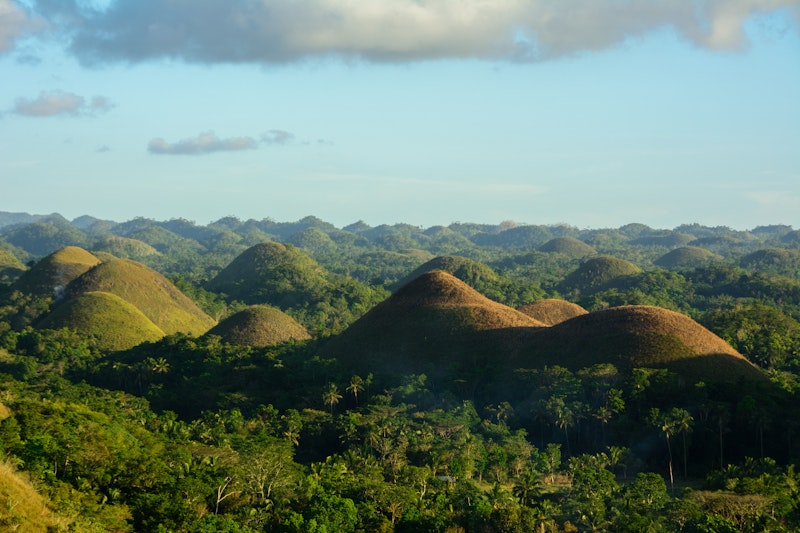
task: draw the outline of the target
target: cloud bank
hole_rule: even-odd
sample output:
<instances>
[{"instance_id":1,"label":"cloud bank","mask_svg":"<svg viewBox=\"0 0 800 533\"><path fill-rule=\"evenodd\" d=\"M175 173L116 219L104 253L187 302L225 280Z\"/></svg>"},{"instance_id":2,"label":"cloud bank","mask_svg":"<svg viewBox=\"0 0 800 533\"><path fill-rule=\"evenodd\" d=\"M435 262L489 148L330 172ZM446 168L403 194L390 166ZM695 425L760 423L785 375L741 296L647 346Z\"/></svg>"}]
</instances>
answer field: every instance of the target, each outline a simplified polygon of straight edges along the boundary
<instances>
[{"instance_id":1,"label":"cloud bank","mask_svg":"<svg viewBox=\"0 0 800 533\"><path fill-rule=\"evenodd\" d=\"M208 131L199 134L197 137L183 139L173 143L169 143L162 138L156 138L151 140L148 145L148 152L159 155L199 155L222 151L238 151L254 149L257 147L257 141L251 137L234 137L225 139L221 139L216 136L213 131Z\"/></svg>"},{"instance_id":2,"label":"cloud bank","mask_svg":"<svg viewBox=\"0 0 800 533\"><path fill-rule=\"evenodd\" d=\"M102 96L96 96L87 102L84 97L68 92L56 91L52 92L43 92L36 98L31 99L23 98L18 98L13 106L12 113L22 116L35 117L68 116L92 116L109 111L113 106L107 98Z\"/></svg>"},{"instance_id":3,"label":"cloud bank","mask_svg":"<svg viewBox=\"0 0 800 533\"><path fill-rule=\"evenodd\" d=\"M115 0L104 10L89 9L79 0L34 0L34 13L26 14L8 0L0 0L0 8L11 14L0 27L0 46L22 32L23 19L39 16L48 22L49 32L68 37L71 51L84 63L135 62L167 58L203 63L286 63L309 58L334 57L381 62L465 58L536 61L613 47L628 39L669 27L697 46L710 49L741 49L748 44L743 24L752 17L782 8L792 10L795 25L800 18L797 0L521 0L169 0Z\"/></svg>"}]
</instances>

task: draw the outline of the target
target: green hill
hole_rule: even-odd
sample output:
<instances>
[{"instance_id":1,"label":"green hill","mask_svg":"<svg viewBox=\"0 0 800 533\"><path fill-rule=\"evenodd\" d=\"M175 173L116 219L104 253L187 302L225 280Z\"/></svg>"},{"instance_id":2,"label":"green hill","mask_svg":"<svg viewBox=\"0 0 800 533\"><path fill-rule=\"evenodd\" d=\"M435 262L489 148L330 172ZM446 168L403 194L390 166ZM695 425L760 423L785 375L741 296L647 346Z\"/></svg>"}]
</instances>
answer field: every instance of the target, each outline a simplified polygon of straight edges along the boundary
<instances>
[{"instance_id":1,"label":"green hill","mask_svg":"<svg viewBox=\"0 0 800 533\"><path fill-rule=\"evenodd\" d=\"M206 335L219 335L225 343L237 345L259 347L271 346L292 340L306 340L312 338L307 330L291 317L276 308L262 305L256 305L247 308L225 319L209 331Z\"/></svg>"},{"instance_id":2,"label":"green hill","mask_svg":"<svg viewBox=\"0 0 800 533\"><path fill-rule=\"evenodd\" d=\"M635 265L627 261L610 256L600 256L587 260L565 278L558 286L559 292L568 293L575 291L585 294L599 291L604 289L612 282L621 278L639 273L641 270Z\"/></svg>"},{"instance_id":3,"label":"green hill","mask_svg":"<svg viewBox=\"0 0 800 533\"><path fill-rule=\"evenodd\" d=\"M248 304L269 304L289 313L311 331L338 331L384 298L386 294L381 290L376 290L353 279L331 273L306 254L292 245L273 242L267 242L253 246L238 256L205 286L208 290L224 294L229 300L238 300Z\"/></svg>"},{"instance_id":4,"label":"green hill","mask_svg":"<svg viewBox=\"0 0 800 533\"><path fill-rule=\"evenodd\" d=\"M424 274L438 270L450 273L455 277L481 292L480 287L488 285L496 285L501 278L488 266L468 258L457 256L438 256L421 265L392 286L395 289L404 286Z\"/></svg>"},{"instance_id":5,"label":"green hill","mask_svg":"<svg viewBox=\"0 0 800 533\"><path fill-rule=\"evenodd\" d=\"M58 297L69 283L94 267L101 263L100 259L80 247L69 246L60 249L37 262L12 285L12 291L19 291L24 294L39 298Z\"/></svg>"},{"instance_id":6,"label":"green hill","mask_svg":"<svg viewBox=\"0 0 800 533\"><path fill-rule=\"evenodd\" d=\"M95 243L92 247L92 251L111 253L115 257L127 259L140 260L160 253L154 247L140 240L117 236L109 236Z\"/></svg>"},{"instance_id":7,"label":"green hill","mask_svg":"<svg viewBox=\"0 0 800 533\"><path fill-rule=\"evenodd\" d=\"M50 312L36 327L44 329L53 329L68 328L96 339L98 347L104 351L116 351L125 350L144 342L152 342L164 337L165 333L133 305L114 294L106 292L86 292L63 302Z\"/></svg>"},{"instance_id":8,"label":"green hill","mask_svg":"<svg viewBox=\"0 0 800 533\"><path fill-rule=\"evenodd\" d=\"M68 288L67 297L71 299L88 292L110 292L132 304L167 334L182 332L197 335L203 334L215 324L214 320L205 313L161 274L135 261L124 259L118 259L98 265L71 283Z\"/></svg>"},{"instance_id":9,"label":"green hill","mask_svg":"<svg viewBox=\"0 0 800 533\"><path fill-rule=\"evenodd\" d=\"M800 278L800 252L793 250L789 250L777 248L771 248L753 252L741 258L740 262L740 266L745 269L777 275L792 277L796 279Z\"/></svg>"},{"instance_id":10,"label":"green hill","mask_svg":"<svg viewBox=\"0 0 800 533\"><path fill-rule=\"evenodd\" d=\"M704 248L693 246L683 246L670 251L654 261L654 265L669 269L677 269L696 268L704 266L713 261L721 260L722 257Z\"/></svg>"},{"instance_id":11,"label":"green hill","mask_svg":"<svg viewBox=\"0 0 800 533\"><path fill-rule=\"evenodd\" d=\"M539 251L554 253L559 253L574 258L580 258L597 254L597 250L591 246L573 237L557 237L547 242L539 247Z\"/></svg>"}]
</instances>

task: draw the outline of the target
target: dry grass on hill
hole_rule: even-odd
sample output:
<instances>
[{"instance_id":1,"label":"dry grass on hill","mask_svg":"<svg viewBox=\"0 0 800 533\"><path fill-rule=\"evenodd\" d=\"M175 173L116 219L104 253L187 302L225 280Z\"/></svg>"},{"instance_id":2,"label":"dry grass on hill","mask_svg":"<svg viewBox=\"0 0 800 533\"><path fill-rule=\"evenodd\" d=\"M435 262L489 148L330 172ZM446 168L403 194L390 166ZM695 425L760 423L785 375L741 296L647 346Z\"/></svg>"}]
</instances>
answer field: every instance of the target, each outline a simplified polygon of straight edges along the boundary
<instances>
[{"instance_id":1,"label":"dry grass on hill","mask_svg":"<svg viewBox=\"0 0 800 533\"><path fill-rule=\"evenodd\" d=\"M95 338L100 349L110 351L125 350L142 343L157 341L166 334L133 305L114 294L105 292L87 292L65 301L57 307L37 325L41 328L57 329L65 327Z\"/></svg>"},{"instance_id":2,"label":"dry grass on hill","mask_svg":"<svg viewBox=\"0 0 800 533\"><path fill-rule=\"evenodd\" d=\"M17 290L23 293L41 297L54 297L71 282L92 268L101 263L100 259L80 247L68 246L57 251L42 259L20 277L12 286L12 290Z\"/></svg>"},{"instance_id":3,"label":"dry grass on hill","mask_svg":"<svg viewBox=\"0 0 800 533\"><path fill-rule=\"evenodd\" d=\"M35 489L30 481L5 461L0 461L0 531L24 533L33 533L66 530L69 521L58 517L48 508L46 500Z\"/></svg>"},{"instance_id":4,"label":"dry grass on hill","mask_svg":"<svg viewBox=\"0 0 800 533\"><path fill-rule=\"evenodd\" d=\"M306 340L311 338L309 331L291 317L274 307L259 305L255 305L241 311L226 319L210 330L207 334L220 336L224 341L235 345L261 347L270 346L293 340Z\"/></svg>"},{"instance_id":5,"label":"dry grass on hill","mask_svg":"<svg viewBox=\"0 0 800 533\"><path fill-rule=\"evenodd\" d=\"M161 274L137 262L124 259L118 259L100 264L71 283L68 290L68 298L89 292L105 292L114 294L132 304L168 335L180 332L201 335L215 325L215 321L205 313Z\"/></svg>"},{"instance_id":6,"label":"dry grass on hill","mask_svg":"<svg viewBox=\"0 0 800 533\"><path fill-rule=\"evenodd\" d=\"M559 299L543 299L532 303L521 306L517 310L549 326L555 325L564 321L587 313L586 309L577 304Z\"/></svg>"}]
</instances>

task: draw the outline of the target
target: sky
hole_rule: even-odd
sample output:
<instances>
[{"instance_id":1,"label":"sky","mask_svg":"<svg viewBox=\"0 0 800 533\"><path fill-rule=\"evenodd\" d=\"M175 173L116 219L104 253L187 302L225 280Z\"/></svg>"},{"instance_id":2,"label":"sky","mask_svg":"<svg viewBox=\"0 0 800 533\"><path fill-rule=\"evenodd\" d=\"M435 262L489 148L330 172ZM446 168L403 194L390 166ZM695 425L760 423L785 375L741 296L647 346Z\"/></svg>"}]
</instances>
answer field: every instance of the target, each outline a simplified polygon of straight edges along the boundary
<instances>
[{"instance_id":1,"label":"sky","mask_svg":"<svg viewBox=\"0 0 800 533\"><path fill-rule=\"evenodd\" d=\"M224 217L294 221L311 214L339 227L361 220L371 225L406 223L428 227L456 222L542 224L567 224L581 228L617 227L634 222L665 229L691 223L745 229L775 223L800 228L800 0L0 0L0 211L46 214L57 212L70 219L85 215L122 222L139 216L163 221L180 217L204 225Z\"/></svg>"}]
</instances>

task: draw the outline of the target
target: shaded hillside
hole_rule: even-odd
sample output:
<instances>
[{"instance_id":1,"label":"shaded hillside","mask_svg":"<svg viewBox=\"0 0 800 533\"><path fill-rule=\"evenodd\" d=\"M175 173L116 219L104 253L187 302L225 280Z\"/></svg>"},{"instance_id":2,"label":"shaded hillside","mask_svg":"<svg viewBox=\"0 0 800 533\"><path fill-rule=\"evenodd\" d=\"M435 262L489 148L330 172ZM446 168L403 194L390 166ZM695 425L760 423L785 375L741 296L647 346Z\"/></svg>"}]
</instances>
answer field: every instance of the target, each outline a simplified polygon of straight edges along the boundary
<instances>
[{"instance_id":1,"label":"shaded hillside","mask_svg":"<svg viewBox=\"0 0 800 533\"><path fill-rule=\"evenodd\" d=\"M124 259L118 259L98 265L71 283L68 288L67 297L73 298L88 292L110 292L132 304L167 334L182 332L197 335L203 334L215 324L214 320L203 312L198 306L176 288L172 283L159 273L135 261Z\"/></svg>"},{"instance_id":2,"label":"shaded hillside","mask_svg":"<svg viewBox=\"0 0 800 533\"><path fill-rule=\"evenodd\" d=\"M683 246L670 251L654 261L655 265L670 269L678 269L695 268L704 266L713 261L721 260L722 257L704 248L693 246Z\"/></svg>"},{"instance_id":3,"label":"shaded hillside","mask_svg":"<svg viewBox=\"0 0 800 533\"><path fill-rule=\"evenodd\" d=\"M558 237L551 240L539 247L539 251L554 253L559 253L574 258L579 258L597 254L597 250L591 246L573 237Z\"/></svg>"},{"instance_id":4,"label":"shaded hillside","mask_svg":"<svg viewBox=\"0 0 800 533\"><path fill-rule=\"evenodd\" d=\"M549 326L557 324L570 319L587 313L586 309L574 303L559 299L544 299L516 308L521 312Z\"/></svg>"},{"instance_id":5,"label":"shaded hillside","mask_svg":"<svg viewBox=\"0 0 800 533\"><path fill-rule=\"evenodd\" d=\"M442 381L451 387L457 379L464 387L471 388L494 373L497 354L504 352L504 345L512 345L514 338L513 334L500 338L481 335L487 331L497 330L506 331L544 327L542 323L516 310L488 299L449 273L442 271L432 271L424 274L404 286L323 347L323 352L328 356L336 357L345 367L365 373L374 372L378 379L413 374L424 374L436 381Z\"/></svg>"},{"instance_id":6,"label":"shaded hillside","mask_svg":"<svg viewBox=\"0 0 800 533\"><path fill-rule=\"evenodd\" d=\"M260 347L270 346L293 340L306 340L312 338L307 330L291 317L276 308L262 305L253 305L225 319L208 331L207 335L219 335L223 341L233 345Z\"/></svg>"},{"instance_id":7,"label":"shaded hillside","mask_svg":"<svg viewBox=\"0 0 800 533\"><path fill-rule=\"evenodd\" d=\"M20 277L12 286L12 291L19 291L24 294L40 298L55 298L59 296L70 282L101 263L100 259L82 248L71 246L60 249L39 261Z\"/></svg>"},{"instance_id":8,"label":"shaded hillside","mask_svg":"<svg viewBox=\"0 0 800 533\"><path fill-rule=\"evenodd\" d=\"M99 349L105 351L116 351L125 350L145 342L153 342L163 337L165 333L133 305L114 294L106 292L87 292L65 301L56 307L37 324L37 328L48 329L68 328L95 339Z\"/></svg>"},{"instance_id":9,"label":"shaded hillside","mask_svg":"<svg viewBox=\"0 0 800 533\"><path fill-rule=\"evenodd\" d=\"M610 283L621 278L639 273L641 270L634 264L624 260L609 256L600 256L587 260L565 278L558 286L559 291L566 293L577 291L584 294L599 291L607 288Z\"/></svg>"},{"instance_id":10,"label":"shaded hillside","mask_svg":"<svg viewBox=\"0 0 800 533\"><path fill-rule=\"evenodd\" d=\"M560 365L574 370L600 363L611 363L624 372L637 367L667 368L683 376L690 384L701 381L735 383L741 380L766 382L767 378L762 372L718 336L683 314L652 306L622 306L582 315L566 321L545 330L530 332L516 358L515 365L536 368L546 365Z\"/></svg>"}]
</instances>

